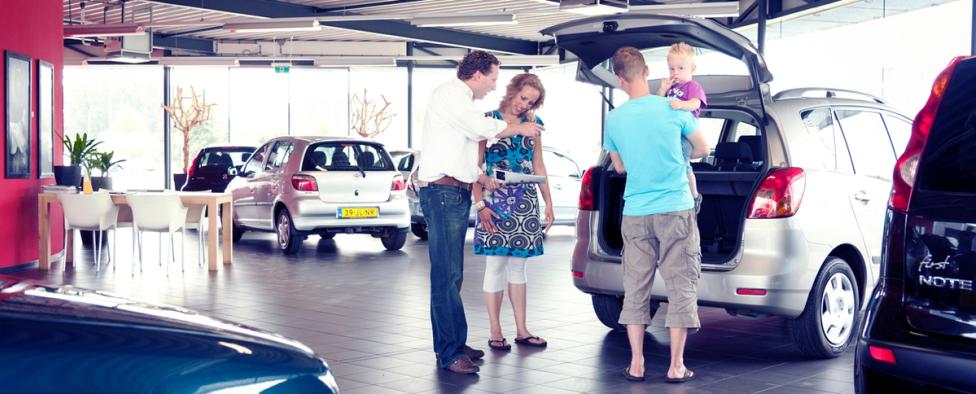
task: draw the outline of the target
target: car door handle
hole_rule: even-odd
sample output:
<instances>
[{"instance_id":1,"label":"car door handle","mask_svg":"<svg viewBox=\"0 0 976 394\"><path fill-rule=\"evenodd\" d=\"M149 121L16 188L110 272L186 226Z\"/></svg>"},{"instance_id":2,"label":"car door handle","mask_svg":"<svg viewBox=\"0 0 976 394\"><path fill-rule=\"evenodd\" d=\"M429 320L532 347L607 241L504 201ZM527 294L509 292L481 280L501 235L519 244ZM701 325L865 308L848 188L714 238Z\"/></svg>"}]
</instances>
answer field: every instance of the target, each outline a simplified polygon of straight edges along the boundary
<instances>
[{"instance_id":1,"label":"car door handle","mask_svg":"<svg viewBox=\"0 0 976 394\"><path fill-rule=\"evenodd\" d=\"M863 204L868 204L866 203L870 202L870 198L865 191L861 190L854 194L853 198Z\"/></svg>"}]
</instances>

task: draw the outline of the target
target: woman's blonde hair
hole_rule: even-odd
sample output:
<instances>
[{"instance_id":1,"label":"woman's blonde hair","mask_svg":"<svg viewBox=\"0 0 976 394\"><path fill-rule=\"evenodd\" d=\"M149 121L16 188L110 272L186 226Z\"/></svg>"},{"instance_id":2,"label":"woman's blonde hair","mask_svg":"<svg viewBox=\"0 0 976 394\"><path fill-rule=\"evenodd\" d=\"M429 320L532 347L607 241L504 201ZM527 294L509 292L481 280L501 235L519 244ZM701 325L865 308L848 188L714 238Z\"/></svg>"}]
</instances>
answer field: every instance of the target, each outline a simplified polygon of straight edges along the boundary
<instances>
[{"instance_id":1,"label":"woman's blonde hair","mask_svg":"<svg viewBox=\"0 0 976 394\"><path fill-rule=\"evenodd\" d=\"M506 92L499 105L499 110L504 112L519 93L523 87L528 86L533 88L539 91L539 96L534 105L527 110L524 114L525 118L529 121L535 121L535 111L542 106L545 98L545 90L541 81L537 75L529 73L523 73L514 76L507 86Z\"/></svg>"}]
</instances>

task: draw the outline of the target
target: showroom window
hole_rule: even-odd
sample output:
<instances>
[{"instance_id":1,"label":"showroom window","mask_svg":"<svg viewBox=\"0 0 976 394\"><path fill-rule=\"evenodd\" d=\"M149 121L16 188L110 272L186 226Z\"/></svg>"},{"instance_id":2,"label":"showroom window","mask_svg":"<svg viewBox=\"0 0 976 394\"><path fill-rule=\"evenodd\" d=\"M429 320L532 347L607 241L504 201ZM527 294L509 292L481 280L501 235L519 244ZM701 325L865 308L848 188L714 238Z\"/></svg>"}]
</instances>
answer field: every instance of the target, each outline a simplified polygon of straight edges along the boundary
<instances>
[{"instance_id":1,"label":"showroom window","mask_svg":"<svg viewBox=\"0 0 976 394\"><path fill-rule=\"evenodd\" d=\"M289 123L288 115L290 82L289 73L277 73L269 66L259 68L230 68L229 78L231 86L229 104L230 112L229 127L231 144L258 145L274 137L288 135Z\"/></svg>"},{"instance_id":2,"label":"showroom window","mask_svg":"<svg viewBox=\"0 0 976 394\"><path fill-rule=\"evenodd\" d=\"M180 87L185 98L184 107L188 109L192 102L192 91L196 91L199 101L205 99L207 104L214 104L211 108L210 119L192 130L190 136L189 160L192 160L200 149L208 145L219 143L227 143L228 139L229 100L228 67L181 67L171 68L171 99L175 100L176 89ZM170 162L174 173L183 173L183 134L171 123L171 149Z\"/></svg>"},{"instance_id":3,"label":"showroom window","mask_svg":"<svg viewBox=\"0 0 976 394\"><path fill-rule=\"evenodd\" d=\"M313 135L346 136L351 133L348 126L350 97L348 93L348 88L350 71L348 69L292 68L288 76L290 83L290 129L292 135Z\"/></svg>"},{"instance_id":4,"label":"showroom window","mask_svg":"<svg viewBox=\"0 0 976 394\"><path fill-rule=\"evenodd\" d=\"M392 148L404 148L408 146L407 135L407 71L405 67L364 67L351 69L349 75L349 86L348 93L350 128L350 136L361 137L352 129L355 125L356 114L361 112L376 115L389 101L389 106L385 109L384 116L390 116L388 121L383 122L387 127L372 139ZM375 121L367 121L365 131L376 131ZM354 97L362 102L364 94L367 100L367 106L357 105Z\"/></svg>"},{"instance_id":5,"label":"showroom window","mask_svg":"<svg viewBox=\"0 0 976 394\"><path fill-rule=\"evenodd\" d=\"M162 66L68 66L64 68L64 133L70 136L80 133L86 133L102 142L98 149L102 151L113 151L115 159L124 159L117 170L111 173L115 189L160 188L164 185L163 164L163 112L161 108L163 93Z\"/></svg>"}]
</instances>

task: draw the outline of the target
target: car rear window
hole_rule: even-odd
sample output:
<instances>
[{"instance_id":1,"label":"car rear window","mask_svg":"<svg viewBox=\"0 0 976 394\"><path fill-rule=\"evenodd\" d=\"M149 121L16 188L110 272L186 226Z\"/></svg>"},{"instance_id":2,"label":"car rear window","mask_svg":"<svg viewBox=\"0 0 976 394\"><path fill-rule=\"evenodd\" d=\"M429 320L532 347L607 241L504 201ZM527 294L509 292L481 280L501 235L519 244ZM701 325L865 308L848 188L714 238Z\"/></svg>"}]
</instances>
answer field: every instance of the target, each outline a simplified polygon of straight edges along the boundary
<instances>
[{"instance_id":1,"label":"car rear window","mask_svg":"<svg viewBox=\"0 0 976 394\"><path fill-rule=\"evenodd\" d=\"M941 103L929 137L926 142L920 165L918 187L923 190L939 192L976 193L976 137L976 60L970 60L958 64Z\"/></svg>"},{"instance_id":2,"label":"car rear window","mask_svg":"<svg viewBox=\"0 0 976 394\"><path fill-rule=\"evenodd\" d=\"M302 167L302 171L390 171L394 170L390 157L381 145L362 142L350 142L323 142L311 145L306 151Z\"/></svg>"},{"instance_id":3,"label":"car rear window","mask_svg":"<svg viewBox=\"0 0 976 394\"><path fill-rule=\"evenodd\" d=\"M204 151L198 163L198 167L228 167L232 166L237 167L241 166L250 156L254 152L255 148L241 148L237 149L209 149Z\"/></svg>"}]
</instances>

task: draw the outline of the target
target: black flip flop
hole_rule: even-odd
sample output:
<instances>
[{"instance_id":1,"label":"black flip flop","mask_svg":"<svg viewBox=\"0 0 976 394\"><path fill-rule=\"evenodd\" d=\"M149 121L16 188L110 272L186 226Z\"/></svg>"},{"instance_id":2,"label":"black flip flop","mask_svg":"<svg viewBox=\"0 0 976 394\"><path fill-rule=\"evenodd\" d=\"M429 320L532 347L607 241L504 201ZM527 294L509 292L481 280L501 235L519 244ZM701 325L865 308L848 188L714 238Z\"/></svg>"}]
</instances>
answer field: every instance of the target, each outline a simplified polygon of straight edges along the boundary
<instances>
[{"instance_id":1,"label":"black flip flop","mask_svg":"<svg viewBox=\"0 0 976 394\"><path fill-rule=\"evenodd\" d=\"M515 338L515 342L520 345L543 348L547 347L548 343L541 338L537 336L529 336L531 337L519 338ZM536 342L532 342L533 338L537 341L543 341L540 343Z\"/></svg>"},{"instance_id":2,"label":"black flip flop","mask_svg":"<svg viewBox=\"0 0 976 394\"><path fill-rule=\"evenodd\" d=\"M666 376L666 382L671 383L683 383L692 380L696 376L692 370L686 369L685 373L682 377L678 378L671 378Z\"/></svg>"},{"instance_id":3,"label":"black flip flop","mask_svg":"<svg viewBox=\"0 0 976 394\"><path fill-rule=\"evenodd\" d=\"M643 376L639 376L631 375L629 372L629 366L623 369L623 374L625 378L629 381L636 382L641 382L645 381L645 377Z\"/></svg>"},{"instance_id":4,"label":"black flip flop","mask_svg":"<svg viewBox=\"0 0 976 394\"><path fill-rule=\"evenodd\" d=\"M502 351L507 351L511 350L511 345L507 343L505 337L500 340L496 340L488 339L488 345L490 349ZM501 343L501 345L497 345L495 344Z\"/></svg>"}]
</instances>

